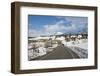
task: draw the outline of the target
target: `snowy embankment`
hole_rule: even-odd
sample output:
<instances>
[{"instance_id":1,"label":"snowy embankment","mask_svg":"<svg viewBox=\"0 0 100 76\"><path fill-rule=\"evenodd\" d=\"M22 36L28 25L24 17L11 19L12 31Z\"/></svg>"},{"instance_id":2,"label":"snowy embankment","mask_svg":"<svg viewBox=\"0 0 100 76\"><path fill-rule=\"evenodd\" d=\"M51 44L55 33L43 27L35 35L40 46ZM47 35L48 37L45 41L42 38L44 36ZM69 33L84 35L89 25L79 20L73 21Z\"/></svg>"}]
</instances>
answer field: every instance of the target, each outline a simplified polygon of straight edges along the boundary
<instances>
[{"instance_id":1,"label":"snowy embankment","mask_svg":"<svg viewBox=\"0 0 100 76\"><path fill-rule=\"evenodd\" d=\"M87 51L88 47L88 43L87 39L83 39L83 40L72 41L68 42L62 41L62 42L65 46L69 48L74 52L81 58L87 58L88 56L88 49Z\"/></svg>"}]
</instances>

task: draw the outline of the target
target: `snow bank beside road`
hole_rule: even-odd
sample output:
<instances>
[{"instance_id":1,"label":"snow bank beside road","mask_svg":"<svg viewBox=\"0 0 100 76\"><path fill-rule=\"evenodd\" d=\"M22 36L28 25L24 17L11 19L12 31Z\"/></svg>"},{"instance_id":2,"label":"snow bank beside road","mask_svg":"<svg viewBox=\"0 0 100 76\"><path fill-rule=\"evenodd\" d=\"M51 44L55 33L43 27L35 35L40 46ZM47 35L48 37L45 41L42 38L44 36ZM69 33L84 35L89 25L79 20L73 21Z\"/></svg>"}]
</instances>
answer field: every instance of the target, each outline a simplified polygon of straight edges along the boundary
<instances>
[{"instance_id":1,"label":"snow bank beside road","mask_svg":"<svg viewBox=\"0 0 100 76\"><path fill-rule=\"evenodd\" d=\"M81 47L79 48L86 49L87 51L88 47L88 41L83 39L83 40L72 41L66 42L67 41L62 41L63 44L68 47L72 46L75 47Z\"/></svg>"},{"instance_id":2,"label":"snow bank beside road","mask_svg":"<svg viewBox=\"0 0 100 76\"><path fill-rule=\"evenodd\" d=\"M88 43L87 39L83 39L83 40L72 41L68 42L63 41L61 42L65 45L64 46L69 48L74 52L81 58L87 58L88 56Z\"/></svg>"},{"instance_id":3,"label":"snow bank beside road","mask_svg":"<svg viewBox=\"0 0 100 76\"><path fill-rule=\"evenodd\" d=\"M72 51L76 53L80 58L87 58L88 56L88 51L84 49L78 47L72 46L70 47L69 47Z\"/></svg>"}]
</instances>

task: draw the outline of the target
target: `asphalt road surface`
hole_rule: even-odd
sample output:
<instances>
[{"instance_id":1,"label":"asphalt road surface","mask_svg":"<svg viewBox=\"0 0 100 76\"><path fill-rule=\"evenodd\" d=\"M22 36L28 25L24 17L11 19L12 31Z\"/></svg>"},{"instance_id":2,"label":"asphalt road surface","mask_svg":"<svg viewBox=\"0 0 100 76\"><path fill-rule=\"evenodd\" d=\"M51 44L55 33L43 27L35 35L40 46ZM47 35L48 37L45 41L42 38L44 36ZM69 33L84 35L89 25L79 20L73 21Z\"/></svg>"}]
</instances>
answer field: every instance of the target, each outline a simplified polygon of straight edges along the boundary
<instances>
[{"instance_id":1,"label":"asphalt road surface","mask_svg":"<svg viewBox=\"0 0 100 76\"><path fill-rule=\"evenodd\" d=\"M43 56L38 57L32 60L47 60L60 59L72 59L79 58L79 56L70 49L67 47L62 46L64 45L59 45L59 46L55 48L52 52L50 52Z\"/></svg>"}]
</instances>

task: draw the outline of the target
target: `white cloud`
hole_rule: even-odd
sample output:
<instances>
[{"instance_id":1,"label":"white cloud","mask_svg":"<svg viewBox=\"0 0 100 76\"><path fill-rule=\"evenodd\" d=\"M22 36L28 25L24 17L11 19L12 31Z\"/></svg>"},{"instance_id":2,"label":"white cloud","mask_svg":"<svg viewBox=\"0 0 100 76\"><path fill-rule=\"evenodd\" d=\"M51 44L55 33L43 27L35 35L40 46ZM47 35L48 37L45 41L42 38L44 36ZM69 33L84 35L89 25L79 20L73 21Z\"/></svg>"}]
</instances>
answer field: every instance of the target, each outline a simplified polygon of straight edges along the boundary
<instances>
[{"instance_id":1,"label":"white cloud","mask_svg":"<svg viewBox=\"0 0 100 76\"><path fill-rule=\"evenodd\" d=\"M29 29L28 33L29 35L29 37L33 37L41 35L39 34L41 33L33 29Z\"/></svg>"},{"instance_id":2,"label":"white cloud","mask_svg":"<svg viewBox=\"0 0 100 76\"><path fill-rule=\"evenodd\" d=\"M71 21L71 25L69 23L67 23L68 22L66 18L65 21L64 20L62 20L56 23L56 24L53 24L53 25L46 25L44 26L46 32L50 33L50 34L53 34L57 32L63 32L63 33L78 33L78 32L83 32L83 31L86 31L88 26L87 25L85 25L87 23L87 21L85 21L84 19L79 20L80 18L78 20L72 19L71 18L70 19L68 17L69 21ZM79 20L79 21L78 20ZM83 21L82 20L83 20Z\"/></svg>"},{"instance_id":3,"label":"white cloud","mask_svg":"<svg viewBox=\"0 0 100 76\"><path fill-rule=\"evenodd\" d=\"M48 35L48 32L44 32L43 30L35 30L34 28L30 28L28 31L28 36L31 37L37 37L43 35Z\"/></svg>"},{"instance_id":4,"label":"white cloud","mask_svg":"<svg viewBox=\"0 0 100 76\"><path fill-rule=\"evenodd\" d=\"M29 36L33 37L34 35L34 37L42 35L50 35L54 34L58 32L67 33L76 33L81 31L81 32L85 30L87 30L88 27L86 23L88 22L86 18L78 18L74 17L70 18L72 17L66 18L68 17L61 17L64 18L54 24L50 25L52 24L44 25L43 28L40 30L35 30L34 27L29 28ZM71 23L72 24L67 23L69 20ZM30 25L31 27L31 24Z\"/></svg>"},{"instance_id":5,"label":"white cloud","mask_svg":"<svg viewBox=\"0 0 100 76\"><path fill-rule=\"evenodd\" d=\"M48 32L49 34L53 34L57 32L61 32L65 30L66 30L67 27L64 25L63 24L64 22L62 20L56 23L57 24L49 25L45 25L44 28L45 32Z\"/></svg>"},{"instance_id":6,"label":"white cloud","mask_svg":"<svg viewBox=\"0 0 100 76\"><path fill-rule=\"evenodd\" d=\"M57 33L55 32L60 32L66 29L68 27L66 27L63 25L62 25L64 22L62 20L58 22L55 24L51 25L47 24L49 25L44 25L43 29L41 30L36 30L32 28L29 28L29 33L28 31L29 37L34 37L42 35L49 35ZM31 25L31 24L30 23L30 25Z\"/></svg>"}]
</instances>

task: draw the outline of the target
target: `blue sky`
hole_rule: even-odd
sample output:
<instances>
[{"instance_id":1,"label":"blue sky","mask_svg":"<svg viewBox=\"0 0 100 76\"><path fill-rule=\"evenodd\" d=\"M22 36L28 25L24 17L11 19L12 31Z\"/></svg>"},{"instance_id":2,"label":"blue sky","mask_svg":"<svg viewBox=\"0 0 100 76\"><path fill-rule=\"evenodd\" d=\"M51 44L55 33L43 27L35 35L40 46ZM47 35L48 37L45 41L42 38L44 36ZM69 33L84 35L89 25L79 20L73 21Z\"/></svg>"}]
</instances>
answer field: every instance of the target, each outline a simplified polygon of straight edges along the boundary
<instances>
[{"instance_id":1,"label":"blue sky","mask_svg":"<svg viewBox=\"0 0 100 76\"><path fill-rule=\"evenodd\" d=\"M58 32L67 33L78 33L87 32L88 28L88 18L86 17L78 17L64 16L51 16L37 15L29 15L28 18L28 31L29 29L28 33L29 37L34 37L42 35L50 35L54 34Z\"/></svg>"}]
</instances>

